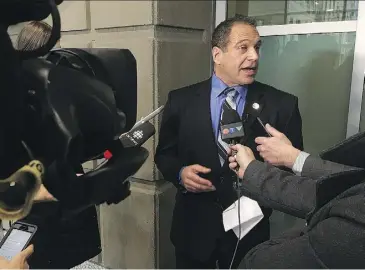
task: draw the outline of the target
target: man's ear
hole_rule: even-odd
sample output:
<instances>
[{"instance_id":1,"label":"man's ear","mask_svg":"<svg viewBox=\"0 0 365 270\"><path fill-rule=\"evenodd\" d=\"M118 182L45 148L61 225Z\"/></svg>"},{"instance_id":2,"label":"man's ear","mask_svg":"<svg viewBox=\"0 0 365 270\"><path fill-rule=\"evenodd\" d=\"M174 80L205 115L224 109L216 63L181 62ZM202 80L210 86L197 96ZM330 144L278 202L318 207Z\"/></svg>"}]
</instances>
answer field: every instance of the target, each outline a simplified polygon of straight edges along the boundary
<instances>
[{"instance_id":1,"label":"man's ear","mask_svg":"<svg viewBox=\"0 0 365 270\"><path fill-rule=\"evenodd\" d=\"M212 57L215 64L219 65L221 64L221 60L223 52L220 48L215 46L215 47L212 48Z\"/></svg>"}]
</instances>

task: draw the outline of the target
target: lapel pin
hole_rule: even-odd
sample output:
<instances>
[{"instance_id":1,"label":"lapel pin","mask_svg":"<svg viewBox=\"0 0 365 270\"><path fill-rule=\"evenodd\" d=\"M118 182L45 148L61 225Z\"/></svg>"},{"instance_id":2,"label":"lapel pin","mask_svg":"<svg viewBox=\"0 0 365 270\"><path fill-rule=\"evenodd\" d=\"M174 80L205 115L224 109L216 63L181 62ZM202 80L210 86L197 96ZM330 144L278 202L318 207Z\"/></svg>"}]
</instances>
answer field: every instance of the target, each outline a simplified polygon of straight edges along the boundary
<instances>
[{"instance_id":1,"label":"lapel pin","mask_svg":"<svg viewBox=\"0 0 365 270\"><path fill-rule=\"evenodd\" d=\"M252 108L256 110L257 110L261 107L260 106L259 104L255 102L255 103L252 104Z\"/></svg>"},{"instance_id":2,"label":"lapel pin","mask_svg":"<svg viewBox=\"0 0 365 270\"><path fill-rule=\"evenodd\" d=\"M272 136L268 131L264 124L258 115L256 117L258 121L263 128L265 130L269 137L273 137ZM252 104L252 108L257 112L255 113L259 113L260 106L259 104L255 102L255 103Z\"/></svg>"}]
</instances>

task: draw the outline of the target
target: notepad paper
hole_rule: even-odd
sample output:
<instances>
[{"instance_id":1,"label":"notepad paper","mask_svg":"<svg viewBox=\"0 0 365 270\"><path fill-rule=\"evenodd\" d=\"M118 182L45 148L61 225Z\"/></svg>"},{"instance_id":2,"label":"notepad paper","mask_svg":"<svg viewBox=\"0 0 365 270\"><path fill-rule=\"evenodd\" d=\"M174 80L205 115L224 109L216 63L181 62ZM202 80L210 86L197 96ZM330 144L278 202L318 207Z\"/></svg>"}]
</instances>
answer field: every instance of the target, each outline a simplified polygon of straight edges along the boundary
<instances>
[{"instance_id":1,"label":"notepad paper","mask_svg":"<svg viewBox=\"0 0 365 270\"><path fill-rule=\"evenodd\" d=\"M223 222L225 231L233 230L237 237L240 237L240 240L258 224L264 216L262 212L260 207L257 202L247 197L243 196L240 199L236 201L229 207L223 212ZM240 203L240 220L238 216L238 203ZM239 220L241 224L239 227Z\"/></svg>"}]
</instances>

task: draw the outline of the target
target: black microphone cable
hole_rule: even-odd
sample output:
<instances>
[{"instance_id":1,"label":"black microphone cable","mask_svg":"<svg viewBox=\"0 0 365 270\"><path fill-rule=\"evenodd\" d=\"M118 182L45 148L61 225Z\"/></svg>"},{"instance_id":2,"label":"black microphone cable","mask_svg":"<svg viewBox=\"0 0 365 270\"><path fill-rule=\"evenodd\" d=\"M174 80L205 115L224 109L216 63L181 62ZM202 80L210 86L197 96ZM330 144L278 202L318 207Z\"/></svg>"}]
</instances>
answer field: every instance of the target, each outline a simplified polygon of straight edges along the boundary
<instances>
[{"instance_id":1,"label":"black microphone cable","mask_svg":"<svg viewBox=\"0 0 365 270\"><path fill-rule=\"evenodd\" d=\"M238 237L235 248L233 254L230 264L229 269L231 269L234 261L236 257L237 252L239 243L241 239L241 227L240 208L240 200L241 196L240 183L240 179L238 173L236 175L236 182L234 187L236 191L237 199L238 220L239 225L238 226L239 231L238 236ZM235 170L238 172L239 168L238 162ZM232 154L232 156L234 156L236 155L236 151L235 150ZM233 144L233 142L231 142L230 146L234 145Z\"/></svg>"},{"instance_id":2,"label":"black microphone cable","mask_svg":"<svg viewBox=\"0 0 365 270\"><path fill-rule=\"evenodd\" d=\"M237 111L233 109L228 106L227 105L222 114L221 127L221 135L222 141L228 141L230 147L238 143L244 135L243 122ZM232 259L230 263L229 269L231 269L237 253L239 243L241 236L241 228L240 205L240 181L238 173L236 179L233 184L233 188L235 189L237 194L238 222L239 222L238 229L239 229L237 242L233 254ZM232 151L231 155L234 156L238 153L236 151ZM237 173L239 169L238 163L237 162L237 166L235 169Z\"/></svg>"},{"instance_id":3,"label":"black microphone cable","mask_svg":"<svg viewBox=\"0 0 365 270\"><path fill-rule=\"evenodd\" d=\"M236 187L237 201L238 214L238 218L239 226L238 224L239 229L238 238L236 244L231 261L229 268L230 270L232 267L233 263L235 259L238 248L239 243L241 238L241 226L240 209L240 200L241 194L239 186L239 176L237 175L236 181L237 189Z\"/></svg>"}]
</instances>

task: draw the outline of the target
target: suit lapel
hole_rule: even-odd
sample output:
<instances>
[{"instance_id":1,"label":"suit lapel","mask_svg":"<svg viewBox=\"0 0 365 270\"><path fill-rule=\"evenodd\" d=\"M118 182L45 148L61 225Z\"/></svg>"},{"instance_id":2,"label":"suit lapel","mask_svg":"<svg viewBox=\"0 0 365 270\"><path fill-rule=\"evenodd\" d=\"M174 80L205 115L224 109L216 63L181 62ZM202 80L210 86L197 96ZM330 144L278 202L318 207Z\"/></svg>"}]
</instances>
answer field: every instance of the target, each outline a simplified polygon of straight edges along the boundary
<instances>
[{"instance_id":1,"label":"suit lapel","mask_svg":"<svg viewBox=\"0 0 365 270\"><path fill-rule=\"evenodd\" d=\"M269 113L265 109L265 97L264 93L260 88L256 82L252 83L254 84L249 85L247 94L246 99L244 111L242 116L243 124L244 124L245 136L241 139L240 143L242 144L246 144L247 140L252 136L253 131L252 127L254 123L258 123L257 116L259 116L261 120L262 119L267 119L266 114ZM251 114L253 103L257 103L259 106L259 113L255 115Z\"/></svg>"},{"instance_id":2,"label":"suit lapel","mask_svg":"<svg viewBox=\"0 0 365 270\"><path fill-rule=\"evenodd\" d=\"M200 148L201 151L204 151L206 157L209 162L209 166L212 168L220 168L220 164L214 130L212 125L211 110L210 102L211 88L211 78L201 83L200 88L196 92L196 97L194 106L194 122L196 122L198 127L199 127L197 135L202 140L199 140Z\"/></svg>"}]
</instances>

